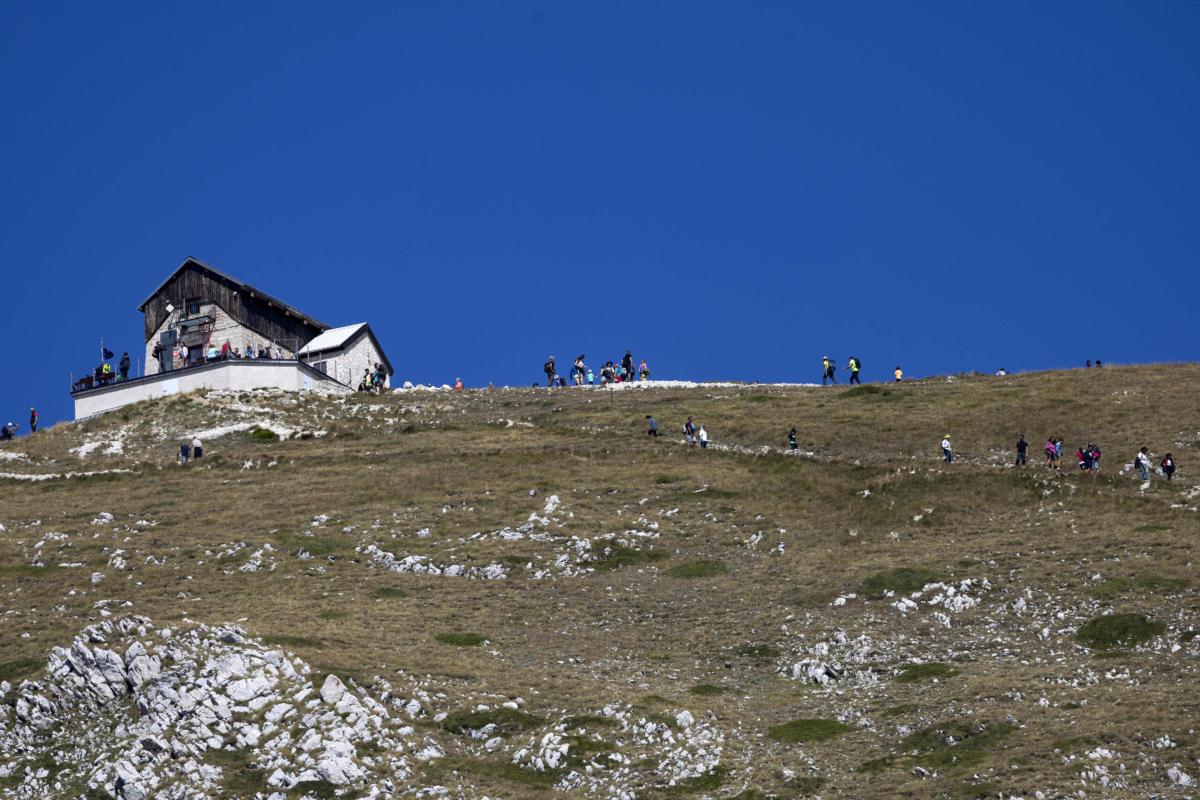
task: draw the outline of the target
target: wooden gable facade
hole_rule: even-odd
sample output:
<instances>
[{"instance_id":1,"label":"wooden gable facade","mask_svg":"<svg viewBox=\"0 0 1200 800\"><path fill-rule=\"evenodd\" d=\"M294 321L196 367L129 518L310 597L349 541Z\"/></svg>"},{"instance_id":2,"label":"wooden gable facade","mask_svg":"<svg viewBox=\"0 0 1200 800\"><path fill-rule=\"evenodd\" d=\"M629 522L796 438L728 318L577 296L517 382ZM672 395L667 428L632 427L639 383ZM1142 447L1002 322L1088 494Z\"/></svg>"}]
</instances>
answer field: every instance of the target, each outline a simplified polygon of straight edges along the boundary
<instances>
[{"instance_id":1,"label":"wooden gable facade","mask_svg":"<svg viewBox=\"0 0 1200 800\"><path fill-rule=\"evenodd\" d=\"M189 256L139 307L144 314L145 336L148 344L171 315L168 305L187 318L188 303L198 302L215 304L237 323L271 341L299 343L291 346L296 349L330 327L270 295Z\"/></svg>"}]
</instances>

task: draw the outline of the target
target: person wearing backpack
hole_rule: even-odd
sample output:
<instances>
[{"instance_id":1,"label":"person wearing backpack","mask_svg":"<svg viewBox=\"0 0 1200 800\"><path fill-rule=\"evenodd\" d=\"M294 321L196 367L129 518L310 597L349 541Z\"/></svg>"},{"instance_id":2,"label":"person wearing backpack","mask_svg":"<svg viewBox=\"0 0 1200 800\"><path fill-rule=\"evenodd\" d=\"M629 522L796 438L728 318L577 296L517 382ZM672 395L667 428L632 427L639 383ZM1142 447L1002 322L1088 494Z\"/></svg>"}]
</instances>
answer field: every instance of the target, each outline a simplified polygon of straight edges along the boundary
<instances>
[{"instance_id":1,"label":"person wearing backpack","mask_svg":"<svg viewBox=\"0 0 1200 800\"><path fill-rule=\"evenodd\" d=\"M861 367L861 361L856 357L851 357L848 361L848 366L850 370L850 375L849 384L861 384L859 374Z\"/></svg>"},{"instance_id":2,"label":"person wearing backpack","mask_svg":"<svg viewBox=\"0 0 1200 800\"><path fill-rule=\"evenodd\" d=\"M827 385L827 382L831 382L836 385L836 376L835 378L836 367L835 363L827 356L822 359L823 370L822 385Z\"/></svg>"},{"instance_id":3,"label":"person wearing backpack","mask_svg":"<svg viewBox=\"0 0 1200 800\"><path fill-rule=\"evenodd\" d=\"M952 463L953 458L952 447L949 433L943 439L941 443L945 463Z\"/></svg>"},{"instance_id":4,"label":"person wearing backpack","mask_svg":"<svg viewBox=\"0 0 1200 800\"><path fill-rule=\"evenodd\" d=\"M788 435L788 441L789 449L794 450L798 449L797 430L793 426Z\"/></svg>"},{"instance_id":5,"label":"person wearing backpack","mask_svg":"<svg viewBox=\"0 0 1200 800\"><path fill-rule=\"evenodd\" d=\"M1027 466L1027 450L1028 444L1023 434L1021 434L1016 446L1017 451L1016 466Z\"/></svg>"},{"instance_id":6,"label":"person wearing backpack","mask_svg":"<svg viewBox=\"0 0 1200 800\"><path fill-rule=\"evenodd\" d=\"M1045 444L1044 450L1046 457L1046 464L1047 468L1055 468L1055 461L1056 447L1054 438L1052 436Z\"/></svg>"},{"instance_id":7,"label":"person wearing backpack","mask_svg":"<svg viewBox=\"0 0 1200 800\"><path fill-rule=\"evenodd\" d=\"M1147 447L1142 447L1135 458L1135 464L1140 470L1142 482L1146 482L1150 480L1150 460Z\"/></svg>"},{"instance_id":8,"label":"person wearing backpack","mask_svg":"<svg viewBox=\"0 0 1200 800\"><path fill-rule=\"evenodd\" d=\"M547 377L547 386L553 389L556 372L555 356L550 356L548 360L544 365L543 369Z\"/></svg>"},{"instance_id":9,"label":"person wearing backpack","mask_svg":"<svg viewBox=\"0 0 1200 800\"><path fill-rule=\"evenodd\" d=\"M1167 453L1163 458L1160 465L1163 473L1168 481L1171 481L1176 468L1172 453Z\"/></svg>"}]
</instances>

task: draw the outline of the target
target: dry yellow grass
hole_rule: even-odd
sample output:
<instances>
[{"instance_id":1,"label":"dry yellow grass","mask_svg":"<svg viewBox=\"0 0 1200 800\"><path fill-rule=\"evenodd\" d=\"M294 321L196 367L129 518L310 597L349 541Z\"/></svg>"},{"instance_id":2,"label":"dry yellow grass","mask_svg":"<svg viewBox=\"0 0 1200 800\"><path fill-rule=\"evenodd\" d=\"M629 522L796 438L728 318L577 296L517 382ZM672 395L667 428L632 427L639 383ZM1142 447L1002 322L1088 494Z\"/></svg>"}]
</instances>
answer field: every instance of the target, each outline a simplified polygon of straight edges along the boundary
<instances>
[{"instance_id":1,"label":"dry yellow grass","mask_svg":"<svg viewBox=\"0 0 1200 800\"><path fill-rule=\"evenodd\" d=\"M713 718L728 736L720 781L686 789L692 797L865 796L964 797L1102 790L1077 767L1098 744L1121 753L1129 769L1105 796L1172 795L1164 765L1179 763L1196 776L1199 651L1195 572L1197 521L1194 470L1200 367L1165 366L1033 374L1002 379L967 376L861 389L749 386L619 392L522 390L305 401L287 409L271 398L243 400L324 437L261 443L239 432L206 442L209 459L183 469L174 464L173 425L217 425L230 411L199 396L151 404L5 445L31 460L2 462L4 470L131 469L132 473L31 483L0 480L0 590L7 622L0 630L0 664L30 664L99 616L99 600L129 601L131 611L165 623L241 621L251 634L277 639L318 668L357 678L427 675L456 709L477 697L523 697L530 712L551 719L627 702L647 713L685 708ZM948 582L987 579L992 585L945 627L926 610L907 615L858 591L864 579L896 567L914 567ZM570 536L594 540L652 524L660 536L633 545L666 555L600 572L534 581L524 563L549 570ZM872 685L814 686L779 672L837 631L870 638ZM467 742L419 776L509 798L549 796L555 790L490 765ZM1139 612L1167 625L1157 645L1098 655L1073 641L1076 627L1107 610ZM506 564L507 580L387 573L356 548L367 545L467 567ZM968 752L925 751L913 731L963 721L1011 726ZM1041 445L1053 433L1074 446L1094 439L1106 453L1099 476L1079 475L1068 453L1061 474L1042 468ZM1141 445L1175 454L1181 472L1145 491L1119 468ZM766 736L772 725L811 719L843 719L852 729L823 742L782 744ZM552 494L563 503L546 530L560 542L471 536L522 525ZM706 425L714 443L707 451L682 446L675 432L688 414ZM123 453L76 458L67 449L122 430ZM938 681L896 680L905 666L923 657L952 667ZM706 577L674 577L671 569L695 561L718 562L725 570ZM1030 468L1011 469L1013 443L1021 432L1030 440ZM476 648L439 643L444 633L479 633L489 640ZM265 543L274 571L237 571ZM937 441L950 431L959 454L954 465L942 466ZM645 414L654 413L665 436L653 441L641 433ZM785 453L786 432L794 425L806 456ZM658 792L648 765L640 778L644 797ZM1156 753L1151 741L1166 734L1178 747ZM127 569L108 566L113 550L123 550ZM101 511L115 515L112 524L91 524ZM224 557L216 555L238 541L248 546Z\"/></svg>"}]
</instances>

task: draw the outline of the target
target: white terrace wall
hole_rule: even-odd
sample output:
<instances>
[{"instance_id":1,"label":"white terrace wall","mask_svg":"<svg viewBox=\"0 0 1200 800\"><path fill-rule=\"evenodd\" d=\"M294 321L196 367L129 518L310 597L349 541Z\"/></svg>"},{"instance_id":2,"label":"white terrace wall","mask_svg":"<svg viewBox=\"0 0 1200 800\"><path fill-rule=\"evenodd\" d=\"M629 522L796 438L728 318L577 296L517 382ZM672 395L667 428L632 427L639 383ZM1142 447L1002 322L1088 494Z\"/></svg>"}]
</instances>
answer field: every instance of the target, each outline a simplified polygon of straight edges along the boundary
<instances>
[{"instance_id":1,"label":"white terrace wall","mask_svg":"<svg viewBox=\"0 0 1200 800\"><path fill-rule=\"evenodd\" d=\"M221 362L174 371L84 392L75 396L75 419L81 419L143 401L203 389L247 390L261 388L273 388L296 392L309 391L348 393L349 389L323 376L316 374L293 361L249 361Z\"/></svg>"},{"instance_id":2,"label":"white terrace wall","mask_svg":"<svg viewBox=\"0 0 1200 800\"><path fill-rule=\"evenodd\" d=\"M326 364L325 373L346 385L356 388L366 372L372 369L376 363L382 363L383 359L370 336L362 335L348 348L331 352L323 356L303 357L306 363L317 364L324 360ZM390 375L385 381L385 386L390 388Z\"/></svg>"},{"instance_id":3,"label":"white terrace wall","mask_svg":"<svg viewBox=\"0 0 1200 800\"><path fill-rule=\"evenodd\" d=\"M260 347L271 346L273 354L276 346L285 360L294 358L294 348L305 343L280 342L274 343L244 326L231 317L219 306L213 303L202 304L200 312L213 317L213 326L209 342L219 350L227 340L232 348L236 348L245 353L247 346L253 347L256 354ZM163 332L169 328L177 327L181 311L178 309L169 315L150 340L146 342L145 353L145 375L153 375L159 373L159 365L152 355L154 347Z\"/></svg>"}]
</instances>

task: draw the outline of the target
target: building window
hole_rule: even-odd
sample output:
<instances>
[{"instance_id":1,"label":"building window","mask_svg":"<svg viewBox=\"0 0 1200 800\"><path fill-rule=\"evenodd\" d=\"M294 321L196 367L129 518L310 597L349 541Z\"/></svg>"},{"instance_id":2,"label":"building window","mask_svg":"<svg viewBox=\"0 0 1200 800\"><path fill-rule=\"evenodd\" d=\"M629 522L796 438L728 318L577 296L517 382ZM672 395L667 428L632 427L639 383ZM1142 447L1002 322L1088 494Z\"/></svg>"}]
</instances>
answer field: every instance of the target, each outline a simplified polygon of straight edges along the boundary
<instances>
[{"instance_id":1,"label":"building window","mask_svg":"<svg viewBox=\"0 0 1200 800\"><path fill-rule=\"evenodd\" d=\"M323 374L327 374L327 361L319 361L312 364L311 366L316 370Z\"/></svg>"},{"instance_id":2,"label":"building window","mask_svg":"<svg viewBox=\"0 0 1200 800\"><path fill-rule=\"evenodd\" d=\"M203 301L202 298L192 298L185 301L185 317L189 318L199 316L201 305Z\"/></svg>"}]
</instances>

